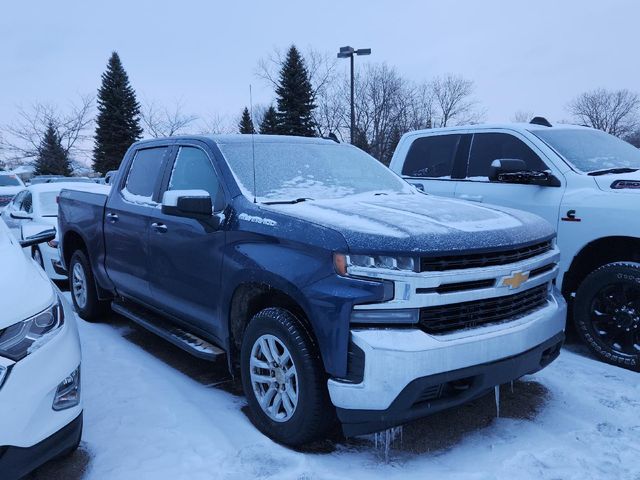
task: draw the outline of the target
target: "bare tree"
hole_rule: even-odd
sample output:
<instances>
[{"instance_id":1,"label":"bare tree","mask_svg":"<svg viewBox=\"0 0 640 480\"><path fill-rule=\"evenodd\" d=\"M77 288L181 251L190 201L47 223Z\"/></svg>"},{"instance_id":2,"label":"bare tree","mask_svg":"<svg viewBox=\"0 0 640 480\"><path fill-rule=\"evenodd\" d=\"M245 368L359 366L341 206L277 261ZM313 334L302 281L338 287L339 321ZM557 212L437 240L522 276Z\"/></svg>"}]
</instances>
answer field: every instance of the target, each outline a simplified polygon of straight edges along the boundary
<instances>
[{"instance_id":1,"label":"bare tree","mask_svg":"<svg viewBox=\"0 0 640 480\"><path fill-rule=\"evenodd\" d=\"M444 76L435 78L432 82L431 86L433 93L435 103L438 110L434 127L445 127L452 124L460 125L465 124L477 123L483 119L484 112L479 109L477 101L472 98L474 91L474 85L473 81L465 79L458 75L449 74Z\"/></svg>"},{"instance_id":2,"label":"bare tree","mask_svg":"<svg viewBox=\"0 0 640 480\"><path fill-rule=\"evenodd\" d=\"M535 115L532 112L524 110L517 110L513 115L510 120L513 122L518 123L526 123L530 122L530 120L534 118Z\"/></svg>"},{"instance_id":3,"label":"bare tree","mask_svg":"<svg viewBox=\"0 0 640 480\"><path fill-rule=\"evenodd\" d=\"M575 121L583 125L592 127L620 137L631 134L640 124L640 98L637 94L626 89L611 91L600 88L595 90L581 94L568 104L567 110L573 115Z\"/></svg>"},{"instance_id":4,"label":"bare tree","mask_svg":"<svg viewBox=\"0 0 640 480\"><path fill-rule=\"evenodd\" d=\"M228 134L237 133L237 122L227 116L215 113L201 120L199 128L199 133L203 135L207 135Z\"/></svg>"},{"instance_id":5,"label":"bare tree","mask_svg":"<svg viewBox=\"0 0 640 480\"><path fill-rule=\"evenodd\" d=\"M155 101L146 101L141 110L141 117L145 132L149 135L154 138L171 136L176 134L185 133L186 129L198 119L197 115L189 114L184 114L183 101L177 101L171 108L160 106Z\"/></svg>"},{"instance_id":6,"label":"bare tree","mask_svg":"<svg viewBox=\"0 0 640 480\"><path fill-rule=\"evenodd\" d=\"M46 130L50 123L54 126L64 149L74 163L83 157L88 157L90 150L90 145L89 141L91 137L90 128L93 122L93 113L94 97L85 94L73 103L72 101L66 111L62 111L56 105L43 103L35 103L29 108L19 107L17 113L17 120L13 123L3 127L0 139L0 148L7 164L14 165L31 162L37 157L39 148Z\"/></svg>"}]
</instances>

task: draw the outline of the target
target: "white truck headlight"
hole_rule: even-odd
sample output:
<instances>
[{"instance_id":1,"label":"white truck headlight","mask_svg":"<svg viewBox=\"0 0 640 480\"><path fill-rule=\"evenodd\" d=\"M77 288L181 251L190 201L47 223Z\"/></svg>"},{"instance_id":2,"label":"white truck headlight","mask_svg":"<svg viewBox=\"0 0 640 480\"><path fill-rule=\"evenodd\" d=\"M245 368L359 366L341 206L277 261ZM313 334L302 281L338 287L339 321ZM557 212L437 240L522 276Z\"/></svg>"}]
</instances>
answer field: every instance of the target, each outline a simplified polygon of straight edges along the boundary
<instances>
[{"instance_id":1,"label":"white truck headlight","mask_svg":"<svg viewBox=\"0 0 640 480\"><path fill-rule=\"evenodd\" d=\"M62 326L64 322L64 311L61 303L58 298L55 303L45 310L30 318L10 326L0 331L0 355L15 361L19 361L42 346L52 338Z\"/></svg>"}]
</instances>

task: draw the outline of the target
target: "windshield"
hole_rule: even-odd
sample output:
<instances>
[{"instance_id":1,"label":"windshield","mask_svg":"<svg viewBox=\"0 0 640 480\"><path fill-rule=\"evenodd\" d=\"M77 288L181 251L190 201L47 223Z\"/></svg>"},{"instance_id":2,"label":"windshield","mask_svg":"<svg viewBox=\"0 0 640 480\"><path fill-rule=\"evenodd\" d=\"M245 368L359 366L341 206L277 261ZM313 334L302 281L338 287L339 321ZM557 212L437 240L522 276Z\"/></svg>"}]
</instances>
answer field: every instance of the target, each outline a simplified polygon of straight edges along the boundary
<instances>
[{"instance_id":1,"label":"windshield","mask_svg":"<svg viewBox=\"0 0 640 480\"><path fill-rule=\"evenodd\" d=\"M567 161L574 165L579 171L586 172L616 168L631 168L640 169L640 150L625 141L599 130L577 129L550 129L548 130L536 130L532 132L553 148Z\"/></svg>"},{"instance_id":2,"label":"windshield","mask_svg":"<svg viewBox=\"0 0 640 480\"><path fill-rule=\"evenodd\" d=\"M39 196L40 216L58 216L58 209L57 198L60 192L58 191L51 191L49 192L41 192Z\"/></svg>"},{"instance_id":3,"label":"windshield","mask_svg":"<svg viewBox=\"0 0 640 480\"><path fill-rule=\"evenodd\" d=\"M302 198L315 199L337 198L367 192L382 192L411 193L411 189L404 181L372 157L357 148L338 144L319 144L272 142L259 141L255 143L255 168L256 197L261 201L293 200ZM240 185L248 196L253 196L252 146L250 142L232 142L218 144Z\"/></svg>"},{"instance_id":4,"label":"windshield","mask_svg":"<svg viewBox=\"0 0 640 480\"><path fill-rule=\"evenodd\" d=\"M22 184L18 178L14 175L0 175L0 187L5 186L22 186Z\"/></svg>"}]
</instances>

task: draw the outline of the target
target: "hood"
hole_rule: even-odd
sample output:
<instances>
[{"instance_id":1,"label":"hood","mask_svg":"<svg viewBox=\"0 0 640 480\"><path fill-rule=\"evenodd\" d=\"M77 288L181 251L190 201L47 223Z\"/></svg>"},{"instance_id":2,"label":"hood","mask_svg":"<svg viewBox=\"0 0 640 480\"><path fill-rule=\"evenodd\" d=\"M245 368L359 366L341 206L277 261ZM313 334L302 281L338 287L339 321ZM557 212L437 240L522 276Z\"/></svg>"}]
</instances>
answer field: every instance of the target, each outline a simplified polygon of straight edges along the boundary
<instances>
[{"instance_id":1,"label":"hood","mask_svg":"<svg viewBox=\"0 0 640 480\"><path fill-rule=\"evenodd\" d=\"M35 263L25 255L19 245L12 237L4 222L0 220L0 259L2 259L2 267L0 271L0 309L3 313L0 317L0 330L20 321L24 320L46 309L54 300L54 291L43 270L37 267Z\"/></svg>"},{"instance_id":2,"label":"hood","mask_svg":"<svg viewBox=\"0 0 640 480\"><path fill-rule=\"evenodd\" d=\"M0 196L6 195L10 195L14 196L15 195L21 191L26 187L20 186L1 186L0 189Z\"/></svg>"},{"instance_id":3,"label":"hood","mask_svg":"<svg viewBox=\"0 0 640 480\"><path fill-rule=\"evenodd\" d=\"M640 188L632 188L612 189L611 186L614 182L621 180L640 182L640 171L635 172L620 174L601 175L592 177L601 190L618 193L640 193Z\"/></svg>"},{"instance_id":4,"label":"hood","mask_svg":"<svg viewBox=\"0 0 640 480\"><path fill-rule=\"evenodd\" d=\"M290 205L274 205L270 207L279 212L334 229L343 235L351 252L388 253L401 253L406 252L430 254L451 254L459 250L472 251L489 250L528 244L554 236L554 231L550 224L536 215L501 207L487 207L463 201L416 193L412 194L390 194L386 195L364 194L339 199L311 201Z\"/></svg>"}]
</instances>

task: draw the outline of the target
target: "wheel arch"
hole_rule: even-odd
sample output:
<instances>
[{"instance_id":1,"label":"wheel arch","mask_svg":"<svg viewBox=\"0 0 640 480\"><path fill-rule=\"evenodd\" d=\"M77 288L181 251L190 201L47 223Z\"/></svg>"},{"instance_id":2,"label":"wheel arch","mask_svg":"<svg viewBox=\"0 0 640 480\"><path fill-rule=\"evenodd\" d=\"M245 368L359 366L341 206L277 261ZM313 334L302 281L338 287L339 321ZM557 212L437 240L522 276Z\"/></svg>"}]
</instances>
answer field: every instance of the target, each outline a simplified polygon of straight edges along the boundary
<instances>
[{"instance_id":1,"label":"wheel arch","mask_svg":"<svg viewBox=\"0 0 640 480\"><path fill-rule=\"evenodd\" d=\"M318 347L318 342L311 324L307 310L302 306L301 302L295 299L293 295L282 288L265 281L250 281L237 285L231 297L228 314L229 362L230 367L234 372L239 364L239 354L245 329L251 319L257 313L265 308L276 307L285 309L294 315L304 329L315 346Z\"/></svg>"},{"instance_id":2,"label":"wheel arch","mask_svg":"<svg viewBox=\"0 0 640 480\"><path fill-rule=\"evenodd\" d=\"M640 239L635 237L619 236L609 236L600 238L585 245L574 258L563 279L562 292L567 299L572 293L576 292L581 283L591 272L604 265L611 263L623 261L631 261L640 262Z\"/></svg>"}]
</instances>

